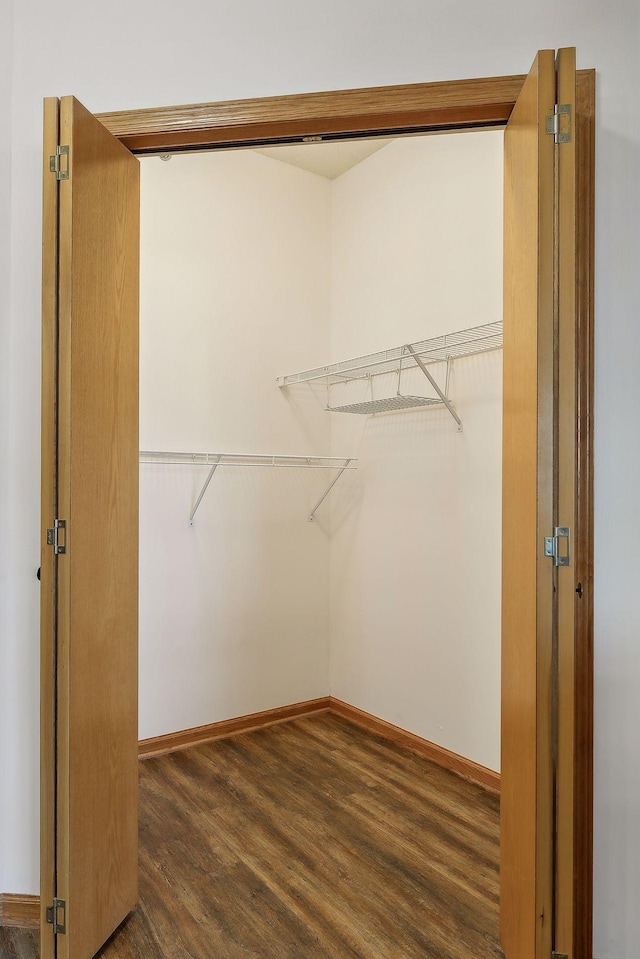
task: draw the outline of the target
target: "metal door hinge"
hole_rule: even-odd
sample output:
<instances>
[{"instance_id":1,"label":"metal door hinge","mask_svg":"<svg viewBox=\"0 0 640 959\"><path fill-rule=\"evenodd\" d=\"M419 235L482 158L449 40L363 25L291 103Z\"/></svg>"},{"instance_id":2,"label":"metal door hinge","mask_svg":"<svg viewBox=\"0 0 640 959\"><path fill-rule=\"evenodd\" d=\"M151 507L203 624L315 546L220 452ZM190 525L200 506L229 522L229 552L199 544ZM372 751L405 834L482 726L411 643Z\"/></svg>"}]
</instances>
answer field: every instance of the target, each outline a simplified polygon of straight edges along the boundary
<instances>
[{"instance_id":1,"label":"metal door hinge","mask_svg":"<svg viewBox=\"0 0 640 959\"><path fill-rule=\"evenodd\" d=\"M56 180L65 180L69 179L69 145L56 146L56 153L49 156L49 167L50 171L56 174ZM67 159L62 170L62 157Z\"/></svg>"},{"instance_id":2,"label":"metal door hinge","mask_svg":"<svg viewBox=\"0 0 640 959\"><path fill-rule=\"evenodd\" d=\"M554 950L551 954L551 959L569 959L569 958L568 954L555 951Z\"/></svg>"},{"instance_id":3,"label":"metal door hinge","mask_svg":"<svg viewBox=\"0 0 640 959\"><path fill-rule=\"evenodd\" d=\"M570 566L570 527L556 527L553 536L545 537L544 542L544 555L553 558L555 566ZM560 548L560 539L566 539L566 551L561 553Z\"/></svg>"},{"instance_id":4,"label":"metal door hinge","mask_svg":"<svg viewBox=\"0 0 640 959\"><path fill-rule=\"evenodd\" d=\"M54 897L52 906L46 908L46 923L54 925L54 933L58 934L66 934L66 901Z\"/></svg>"},{"instance_id":5,"label":"metal door hinge","mask_svg":"<svg viewBox=\"0 0 640 959\"><path fill-rule=\"evenodd\" d=\"M66 521L64 520L54 519L54 528L47 528L47 545L52 545L54 548L54 555L62 554L66 553ZM64 541L60 542L60 530L64 530Z\"/></svg>"},{"instance_id":6,"label":"metal door hinge","mask_svg":"<svg viewBox=\"0 0 640 959\"><path fill-rule=\"evenodd\" d=\"M566 143L571 142L572 133L571 128L572 123L571 118L571 104L556 104L554 108L554 114L550 115L546 117L546 133L554 136L555 143Z\"/></svg>"}]
</instances>

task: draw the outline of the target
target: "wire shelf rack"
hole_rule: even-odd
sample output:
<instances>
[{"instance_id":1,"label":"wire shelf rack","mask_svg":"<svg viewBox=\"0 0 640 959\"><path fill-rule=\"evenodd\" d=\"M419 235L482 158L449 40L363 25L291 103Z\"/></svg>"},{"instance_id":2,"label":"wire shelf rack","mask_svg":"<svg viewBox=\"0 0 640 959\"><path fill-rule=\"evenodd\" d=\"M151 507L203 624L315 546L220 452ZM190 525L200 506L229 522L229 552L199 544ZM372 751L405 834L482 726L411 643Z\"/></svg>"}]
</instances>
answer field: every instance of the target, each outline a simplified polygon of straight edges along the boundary
<instances>
[{"instance_id":1,"label":"wire shelf rack","mask_svg":"<svg viewBox=\"0 0 640 959\"><path fill-rule=\"evenodd\" d=\"M365 415L426 407L445 406L461 431L462 423L449 398L449 381L452 362L459 358L503 348L503 325L501 321L479 326L348 360L314 369L279 377L277 381L280 389L297 384L324 381L328 392L327 411ZM344 386L358 380L369 380L373 385L373 379L391 373L398 374L396 395L373 398L373 390L369 400L339 404L330 403L331 387ZM435 396L420 396L403 394L401 390L401 375L415 368L421 370L433 389ZM446 382L442 389L427 366L446 363Z\"/></svg>"},{"instance_id":2,"label":"wire shelf rack","mask_svg":"<svg viewBox=\"0 0 640 959\"><path fill-rule=\"evenodd\" d=\"M437 398L400 394L393 396L337 406L327 406L327 410L331 412L348 413L365 415L431 406L439 406L443 405L441 400Z\"/></svg>"},{"instance_id":3,"label":"wire shelf rack","mask_svg":"<svg viewBox=\"0 0 640 959\"><path fill-rule=\"evenodd\" d=\"M313 521L317 510L345 470L356 469L357 459L353 457L339 457L279 454L247 453L228 453L165 451L139 451L139 464L182 465L191 465L209 468L209 472L192 508L189 518L189 526L193 526L195 514L218 467L254 467L323 469L337 471L336 475L309 514L309 520Z\"/></svg>"},{"instance_id":4,"label":"wire shelf rack","mask_svg":"<svg viewBox=\"0 0 640 959\"><path fill-rule=\"evenodd\" d=\"M345 457L337 457L306 455L247 453L177 452L157 451L139 451L139 463L158 463L166 465L229 466L249 466L330 469L342 468ZM354 458L349 458L351 462L356 462ZM348 468L355 469L355 465Z\"/></svg>"},{"instance_id":5,"label":"wire shelf rack","mask_svg":"<svg viewBox=\"0 0 640 959\"><path fill-rule=\"evenodd\" d=\"M426 365L502 348L503 338L503 327L502 320L429 339L358 357L321 367L279 377L277 381L280 388L300 383L324 380L329 385L356 378L396 371L401 361L404 370L418 365L417 357ZM410 345L414 359L408 351Z\"/></svg>"}]
</instances>

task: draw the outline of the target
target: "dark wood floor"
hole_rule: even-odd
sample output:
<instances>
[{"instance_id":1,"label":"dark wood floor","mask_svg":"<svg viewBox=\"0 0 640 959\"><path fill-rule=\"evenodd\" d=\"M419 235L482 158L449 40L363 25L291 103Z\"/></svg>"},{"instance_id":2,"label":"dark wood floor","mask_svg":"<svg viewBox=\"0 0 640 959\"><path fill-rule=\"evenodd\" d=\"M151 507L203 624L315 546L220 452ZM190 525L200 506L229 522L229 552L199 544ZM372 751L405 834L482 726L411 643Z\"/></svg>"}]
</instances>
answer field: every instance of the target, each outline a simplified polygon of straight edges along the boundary
<instances>
[{"instance_id":1,"label":"dark wood floor","mask_svg":"<svg viewBox=\"0 0 640 959\"><path fill-rule=\"evenodd\" d=\"M98 955L103 959L387 959L495 959L502 956L498 943L498 797L335 716L323 714L142 762L140 773L140 906ZM32 939L5 941L0 930L0 958L36 959Z\"/></svg>"},{"instance_id":2,"label":"dark wood floor","mask_svg":"<svg viewBox=\"0 0 640 959\"><path fill-rule=\"evenodd\" d=\"M38 930L7 927L0 927L0 959L39 959L39 934Z\"/></svg>"}]
</instances>

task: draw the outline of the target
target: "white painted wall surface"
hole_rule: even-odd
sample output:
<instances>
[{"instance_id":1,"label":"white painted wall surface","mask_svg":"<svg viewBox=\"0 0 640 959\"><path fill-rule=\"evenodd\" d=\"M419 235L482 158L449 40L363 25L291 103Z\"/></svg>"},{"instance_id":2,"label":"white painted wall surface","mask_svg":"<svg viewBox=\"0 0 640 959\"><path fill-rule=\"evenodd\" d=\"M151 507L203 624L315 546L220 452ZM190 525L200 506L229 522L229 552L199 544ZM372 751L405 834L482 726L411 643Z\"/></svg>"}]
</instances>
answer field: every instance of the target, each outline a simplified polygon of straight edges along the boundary
<instances>
[{"instance_id":1,"label":"white painted wall surface","mask_svg":"<svg viewBox=\"0 0 640 959\"><path fill-rule=\"evenodd\" d=\"M450 394L463 423L462 433L446 409L427 409L370 416L332 414L333 446L359 456L359 470L343 480L332 501L331 588L331 663L332 695L497 771L500 765L501 351L457 360L453 367ZM502 317L502 136L501 132L398 139L335 180L333 195L332 297L332 361L336 361L498 320ZM369 399L369 386L363 382L333 389L332 405ZM402 393L434 396L422 372L413 370L402 376ZM372 379L375 398L394 395L398 380L392 375ZM430 369L443 388L447 377L443 363Z\"/></svg>"},{"instance_id":2,"label":"white painted wall surface","mask_svg":"<svg viewBox=\"0 0 640 959\"><path fill-rule=\"evenodd\" d=\"M3 451L8 449L8 412L11 399L11 392L9 379L11 367L9 354L11 254L9 229L11 198L11 123L6 123L5 135L0 142L0 409L4 412L0 417L0 439ZM12 60L13 44L12 21L12 2L0 3L0 114L10 118L12 109ZM15 647L6 642L9 635L9 580L10 558L3 549L0 553L0 655L15 653ZM14 812L8 791L0 786L0 889L6 889L3 851L7 848L11 831L11 822ZM7 729L12 718L10 690L18 665L14 660L6 665L0 674L0 727ZM9 505L9 457L3 454L0 458L0 503ZM11 757L11 766L14 770L21 763L14 751ZM4 526L7 520L4 506L0 514Z\"/></svg>"},{"instance_id":3,"label":"white painted wall surface","mask_svg":"<svg viewBox=\"0 0 640 959\"><path fill-rule=\"evenodd\" d=\"M500 643L500 448L501 356L457 362L452 387L471 425L460 435L448 413L424 411L373 419L326 415L323 398L306 385L280 392L273 372L317 366L334 359L495 319L501 315L502 133L404 139L390 144L333 182L251 151L142 160L141 303L141 449L320 453L332 453L359 455L359 469L342 480L311 526L305 519L331 475L219 467L191 529L184 521L207 470L153 465L141 470L140 613L140 734L143 738L331 693L494 769L499 765ZM420 372L402 380L408 392L431 392ZM328 536L330 504L334 503L336 536ZM329 597L333 666L329 675ZM375 390L396 389L385 377Z\"/></svg>"},{"instance_id":4,"label":"white painted wall surface","mask_svg":"<svg viewBox=\"0 0 640 959\"><path fill-rule=\"evenodd\" d=\"M292 365L294 355L311 364L329 351L330 181L250 151L141 160L141 450L330 454L330 423L324 411L313 401L295 409L276 385L276 375ZM141 467L140 606L140 737L145 738L329 694L328 599L329 542L321 527L306 519L332 474L324 470L219 467L189 528L188 515L209 470L201 468L154 464Z\"/></svg>"},{"instance_id":5,"label":"white painted wall surface","mask_svg":"<svg viewBox=\"0 0 640 959\"><path fill-rule=\"evenodd\" d=\"M7 891L36 892L38 885L38 598L33 579L39 553L39 333L41 97L73 92L93 111L112 109L526 72L537 48L577 45L579 66L599 69L598 110L596 296L596 565L595 626L596 665L595 876L595 954L602 959L633 959L640 939L640 768L636 731L640 726L640 617L636 596L640 568L638 511L633 508L640 458L635 411L640 400L637 360L639 354L640 218L640 109L639 10L636 0L570 0L561 6L551 0L525 5L508 0L448 4L433 0L274 1L246 0L241 4L189 0L178 9L166 0L102 4L69 0L60 16L43 0L25 0L14 9L11 220L0 225L5 243L9 229L12 253L11 312L5 335L13 371L12 404L1 419L9 470L4 549L9 558L4 663L10 663L10 690L5 707L6 729L15 731L19 748L4 754L1 791L7 820L0 852Z\"/></svg>"}]
</instances>

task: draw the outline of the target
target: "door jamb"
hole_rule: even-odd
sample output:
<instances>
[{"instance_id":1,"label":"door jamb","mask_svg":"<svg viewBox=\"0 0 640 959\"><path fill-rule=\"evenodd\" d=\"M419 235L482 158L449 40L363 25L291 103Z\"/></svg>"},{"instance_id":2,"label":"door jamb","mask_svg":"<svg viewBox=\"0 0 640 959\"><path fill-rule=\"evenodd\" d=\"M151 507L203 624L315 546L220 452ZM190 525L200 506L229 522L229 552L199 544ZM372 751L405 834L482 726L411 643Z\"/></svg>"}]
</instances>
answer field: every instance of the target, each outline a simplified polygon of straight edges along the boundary
<instances>
[{"instance_id":1,"label":"door jamb","mask_svg":"<svg viewBox=\"0 0 640 959\"><path fill-rule=\"evenodd\" d=\"M594 387L595 164L595 70L576 71L576 180L576 372L577 394L576 439L576 494L575 581L582 585L584 604L579 598L575 606L574 657L575 680L574 727L575 749L574 784L574 959L593 956L593 757L594 685L593 600L594 574L593 423Z\"/></svg>"}]
</instances>

